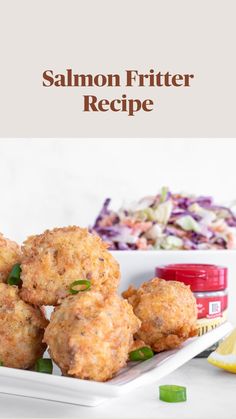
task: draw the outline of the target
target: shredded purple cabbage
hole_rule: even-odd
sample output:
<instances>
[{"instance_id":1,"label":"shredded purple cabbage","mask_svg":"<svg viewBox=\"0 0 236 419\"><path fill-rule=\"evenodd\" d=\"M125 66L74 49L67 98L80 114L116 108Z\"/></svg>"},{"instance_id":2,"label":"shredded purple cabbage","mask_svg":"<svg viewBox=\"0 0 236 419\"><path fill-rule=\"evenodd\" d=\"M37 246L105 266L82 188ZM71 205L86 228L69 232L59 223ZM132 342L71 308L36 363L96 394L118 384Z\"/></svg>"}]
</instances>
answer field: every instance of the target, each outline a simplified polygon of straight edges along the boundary
<instances>
[{"instance_id":1,"label":"shredded purple cabbage","mask_svg":"<svg viewBox=\"0 0 236 419\"><path fill-rule=\"evenodd\" d=\"M236 216L231 209L225 206L215 204L211 196L200 196L196 197L189 195L172 193L164 187L161 193L151 197L146 197L128 207L122 208L117 211L110 210L111 199L107 197L90 231L99 235L109 245L109 249L114 250L148 250L157 249L170 250L181 249L185 250L216 249L232 249L236 248Z\"/></svg>"}]
</instances>

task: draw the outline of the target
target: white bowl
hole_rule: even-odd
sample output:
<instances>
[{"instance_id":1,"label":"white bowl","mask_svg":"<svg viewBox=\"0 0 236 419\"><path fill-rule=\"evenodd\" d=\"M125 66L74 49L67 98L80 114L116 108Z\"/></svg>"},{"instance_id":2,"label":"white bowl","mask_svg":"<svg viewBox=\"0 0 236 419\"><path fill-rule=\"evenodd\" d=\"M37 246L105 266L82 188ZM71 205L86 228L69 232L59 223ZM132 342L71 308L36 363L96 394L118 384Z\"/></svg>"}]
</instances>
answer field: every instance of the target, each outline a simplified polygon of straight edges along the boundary
<instances>
[{"instance_id":1,"label":"white bowl","mask_svg":"<svg viewBox=\"0 0 236 419\"><path fill-rule=\"evenodd\" d=\"M229 301L228 318L232 323L236 325L236 254L236 250L196 250L192 251L188 250L184 251L177 251L159 250L157 251L115 251L111 252L120 264L122 279L121 277L120 290L121 291L125 290L131 283L137 286L141 284L143 281L151 279L155 276L155 266L173 263L199 263L214 264L228 267L229 277L229 284L228 288L229 294Z\"/></svg>"}]
</instances>

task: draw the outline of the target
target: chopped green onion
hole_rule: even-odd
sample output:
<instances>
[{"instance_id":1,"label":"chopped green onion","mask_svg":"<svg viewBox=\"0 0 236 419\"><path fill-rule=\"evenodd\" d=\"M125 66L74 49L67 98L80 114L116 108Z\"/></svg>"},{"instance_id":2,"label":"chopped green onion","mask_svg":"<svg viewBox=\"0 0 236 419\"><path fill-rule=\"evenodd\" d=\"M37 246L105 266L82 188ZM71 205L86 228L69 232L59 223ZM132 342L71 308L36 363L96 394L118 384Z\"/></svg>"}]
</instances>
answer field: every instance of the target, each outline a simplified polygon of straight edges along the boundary
<instances>
[{"instance_id":1,"label":"chopped green onion","mask_svg":"<svg viewBox=\"0 0 236 419\"><path fill-rule=\"evenodd\" d=\"M0 366L4 366L3 362L1 360L0 362Z\"/></svg>"},{"instance_id":2,"label":"chopped green onion","mask_svg":"<svg viewBox=\"0 0 236 419\"><path fill-rule=\"evenodd\" d=\"M168 187L163 187L161 190L161 198L160 200L161 202L165 202L168 194Z\"/></svg>"},{"instance_id":3,"label":"chopped green onion","mask_svg":"<svg viewBox=\"0 0 236 419\"><path fill-rule=\"evenodd\" d=\"M161 385L163 386L159 386L159 399L163 401L172 403L179 402L183 402L187 400L186 389L186 387L174 385Z\"/></svg>"},{"instance_id":4,"label":"chopped green onion","mask_svg":"<svg viewBox=\"0 0 236 419\"><path fill-rule=\"evenodd\" d=\"M91 285L90 281L86 280L76 280L78 281L74 281L70 286L69 292L72 294L78 294L76 293L87 291L91 286ZM77 286L80 285L85 286L85 287L78 289L73 288Z\"/></svg>"},{"instance_id":5,"label":"chopped green onion","mask_svg":"<svg viewBox=\"0 0 236 419\"><path fill-rule=\"evenodd\" d=\"M52 374L53 368L52 360L48 358L39 358L36 362L35 367L35 371L43 373Z\"/></svg>"},{"instance_id":6,"label":"chopped green onion","mask_svg":"<svg viewBox=\"0 0 236 419\"><path fill-rule=\"evenodd\" d=\"M20 264L15 264L12 269L9 275L8 274L7 283L10 285L19 285L21 281L20 277L21 271L21 269Z\"/></svg>"},{"instance_id":7,"label":"chopped green onion","mask_svg":"<svg viewBox=\"0 0 236 419\"><path fill-rule=\"evenodd\" d=\"M142 347L138 349L130 352L129 355L129 360L132 361L136 362L137 361L144 361L153 357L154 356L154 352L148 347Z\"/></svg>"}]
</instances>

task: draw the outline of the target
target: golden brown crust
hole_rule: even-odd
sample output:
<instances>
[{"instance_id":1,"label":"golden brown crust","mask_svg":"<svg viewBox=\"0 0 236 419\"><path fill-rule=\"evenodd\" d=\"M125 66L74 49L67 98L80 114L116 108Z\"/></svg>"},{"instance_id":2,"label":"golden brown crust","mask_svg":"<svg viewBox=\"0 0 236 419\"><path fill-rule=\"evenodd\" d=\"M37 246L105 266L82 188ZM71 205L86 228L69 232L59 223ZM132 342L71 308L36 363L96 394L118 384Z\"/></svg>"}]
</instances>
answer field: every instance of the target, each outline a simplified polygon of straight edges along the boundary
<instances>
[{"instance_id":1,"label":"golden brown crust","mask_svg":"<svg viewBox=\"0 0 236 419\"><path fill-rule=\"evenodd\" d=\"M4 282L5 283L10 272L14 264L19 263L21 262L21 258L22 256L20 247L17 243L6 238L0 233L0 283Z\"/></svg>"},{"instance_id":2,"label":"golden brown crust","mask_svg":"<svg viewBox=\"0 0 236 419\"><path fill-rule=\"evenodd\" d=\"M140 322L133 313L132 306L126 301L122 299L116 294L112 294L105 296L98 292L90 291L71 296L64 299L61 305L56 307L52 315L50 323L45 332L44 340L49 346L49 351L51 356L61 369L63 374L72 376L83 379L87 379L99 381L106 381L125 365L128 358L129 349L133 341L133 335L139 328Z\"/></svg>"},{"instance_id":3,"label":"golden brown crust","mask_svg":"<svg viewBox=\"0 0 236 419\"><path fill-rule=\"evenodd\" d=\"M0 286L0 335L1 339L0 352L0 359L3 363L3 365L8 367L26 369L32 367L37 359L42 356L47 346L42 341L45 329L48 323L41 310L26 303L20 299L18 287L1 283Z\"/></svg>"},{"instance_id":4,"label":"golden brown crust","mask_svg":"<svg viewBox=\"0 0 236 419\"><path fill-rule=\"evenodd\" d=\"M146 344L143 340L139 339L135 339L132 344L129 351L132 352L130 351L134 351L144 347L150 347L150 346Z\"/></svg>"},{"instance_id":5,"label":"golden brown crust","mask_svg":"<svg viewBox=\"0 0 236 419\"><path fill-rule=\"evenodd\" d=\"M45 231L43 234L29 237L24 243L23 248L22 272L21 277L23 282L21 294L24 300L33 304L42 305L57 305L62 299L68 295L70 285L74 280L86 279L91 281L91 289L100 291L106 293L116 291L119 283L120 275L119 265L107 250L107 245L98 236L90 234L87 229L83 229L75 226L59 228Z\"/></svg>"},{"instance_id":6,"label":"golden brown crust","mask_svg":"<svg viewBox=\"0 0 236 419\"><path fill-rule=\"evenodd\" d=\"M178 347L185 340L197 334L196 322L197 318L197 312L196 301L189 287L182 283L174 281L166 281L155 277L152 281L144 282L140 288L136 290L135 288L131 287L123 293L123 296L128 299L129 303L133 306L134 312L142 323L141 327L134 337L142 340L152 347L154 351L158 352Z\"/></svg>"}]
</instances>

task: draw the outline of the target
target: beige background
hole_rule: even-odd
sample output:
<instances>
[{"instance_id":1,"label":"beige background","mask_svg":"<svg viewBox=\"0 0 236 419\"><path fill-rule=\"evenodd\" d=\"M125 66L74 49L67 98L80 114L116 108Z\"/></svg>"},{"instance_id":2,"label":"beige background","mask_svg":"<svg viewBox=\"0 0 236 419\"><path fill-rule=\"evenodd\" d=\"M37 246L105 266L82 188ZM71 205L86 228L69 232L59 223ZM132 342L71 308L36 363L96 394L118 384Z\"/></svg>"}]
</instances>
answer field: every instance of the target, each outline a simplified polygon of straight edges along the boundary
<instances>
[{"instance_id":1,"label":"beige background","mask_svg":"<svg viewBox=\"0 0 236 419\"><path fill-rule=\"evenodd\" d=\"M105 0L98 1L50 0L33 1L29 0L0 0L0 40L1 44L0 89L0 137L7 137L204 137L236 137L235 107L236 87L235 81L236 67L235 50L236 28L235 22L236 4L235 0L201 0L155 1L121 0L117 1ZM101 97L118 97L123 93L144 98L153 98L157 105L156 111L148 113L138 113L134 118L120 113L82 113L82 95L85 91L78 88L43 88L41 82L42 71L49 68L61 73L68 67L79 73L99 73L122 72L126 69L135 69L146 72L152 67L156 70L196 74L191 89L182 88L122 89L117 88L113 90L99 88L96 93ZM95 90L89 89L92 95Z\"/></svg>"}]
</instances>

